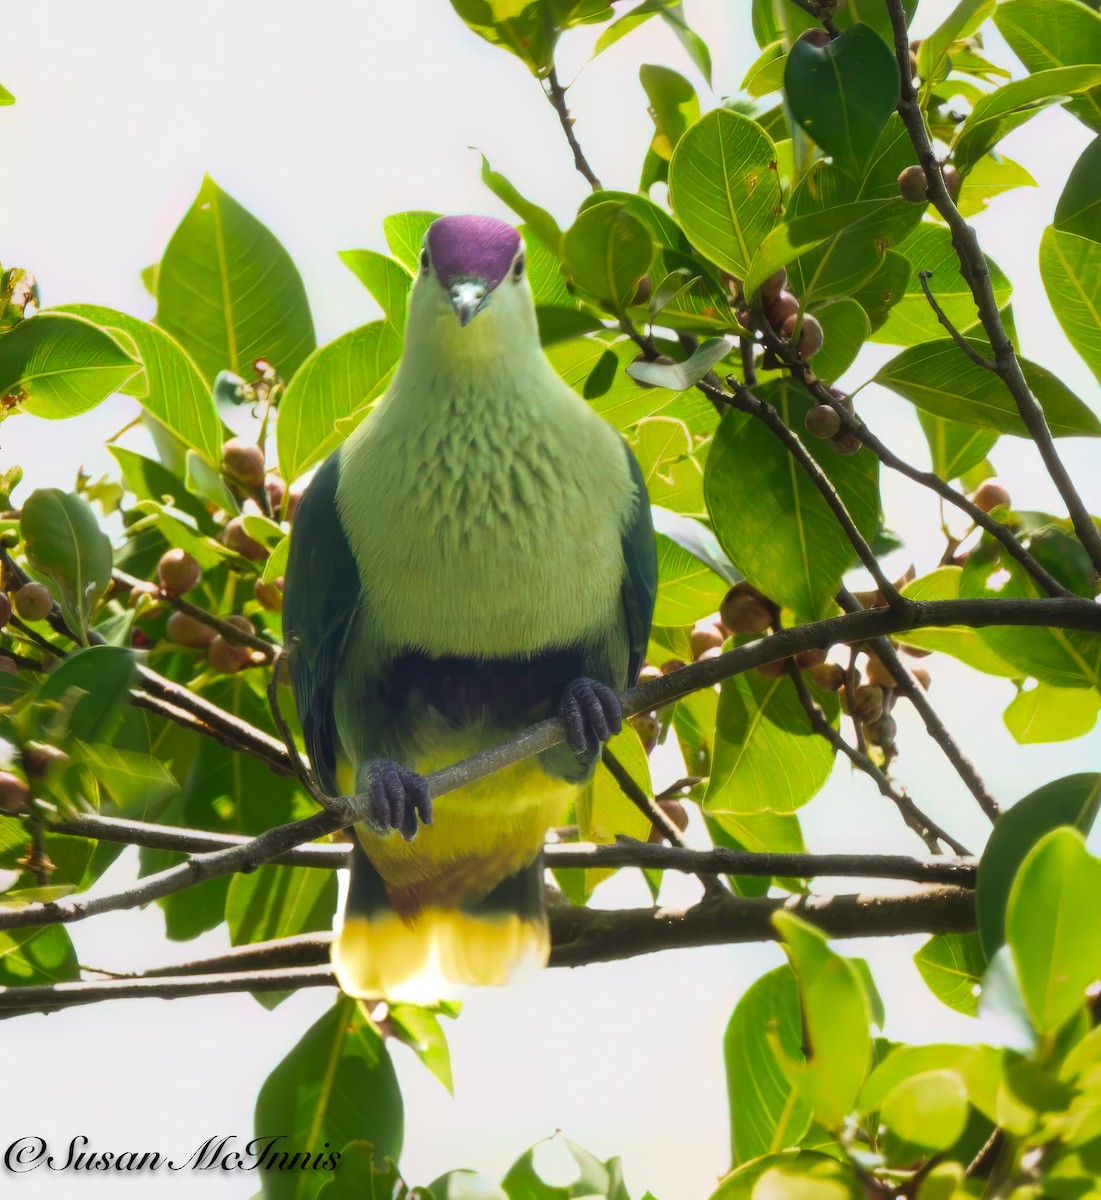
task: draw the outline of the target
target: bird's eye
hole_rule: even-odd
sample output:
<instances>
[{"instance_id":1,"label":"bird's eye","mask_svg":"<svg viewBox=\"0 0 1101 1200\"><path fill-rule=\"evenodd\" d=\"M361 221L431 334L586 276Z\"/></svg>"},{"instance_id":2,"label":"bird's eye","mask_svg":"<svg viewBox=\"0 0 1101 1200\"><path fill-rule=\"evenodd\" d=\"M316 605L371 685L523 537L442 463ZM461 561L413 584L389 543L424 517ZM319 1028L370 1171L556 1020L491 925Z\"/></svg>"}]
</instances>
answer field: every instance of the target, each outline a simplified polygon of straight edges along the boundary
<instances>
[{"instance_id":1,"label":"bird's eye","mask_svg":"<svg viewBox=\"0 0 1101 1200\"><path fill-rule=\"evenodd\" d=\"M428 272L430 263L427 250L422 250L420 258L420 264L423 271Z\"/></svg>"},{"instance_id":2,"label":"bird's eye","mask_svg":"<svg viewBox=\"0 0 1101 1200\"><path fill-rule=\"evenodd\" d=\"M513 278L518 281L522 276L524 268L524 258L522 254L515 262L513 268Z\"/></svg>"}]
</instances>

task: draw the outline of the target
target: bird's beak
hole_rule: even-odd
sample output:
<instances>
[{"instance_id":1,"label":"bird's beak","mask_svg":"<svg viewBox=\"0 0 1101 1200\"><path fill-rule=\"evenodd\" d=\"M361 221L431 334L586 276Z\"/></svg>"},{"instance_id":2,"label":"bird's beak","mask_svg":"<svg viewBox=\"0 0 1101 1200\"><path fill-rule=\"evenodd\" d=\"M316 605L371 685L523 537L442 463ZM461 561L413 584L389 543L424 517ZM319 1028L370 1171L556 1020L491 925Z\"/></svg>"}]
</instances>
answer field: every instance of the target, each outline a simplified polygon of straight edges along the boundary
<instances>
[{"instance_id":1,"label":"bird's beak","mask_svg":"<svg viewBox=\"0 0 1101 1200\"><path fill-rule=\"evenodd\" d=\"M487 298L487 289L485 281L478 279L470 279L454 283L449 290L452 307L462 326L466 326L480 310Z\"/></svg>"}]
</instances>

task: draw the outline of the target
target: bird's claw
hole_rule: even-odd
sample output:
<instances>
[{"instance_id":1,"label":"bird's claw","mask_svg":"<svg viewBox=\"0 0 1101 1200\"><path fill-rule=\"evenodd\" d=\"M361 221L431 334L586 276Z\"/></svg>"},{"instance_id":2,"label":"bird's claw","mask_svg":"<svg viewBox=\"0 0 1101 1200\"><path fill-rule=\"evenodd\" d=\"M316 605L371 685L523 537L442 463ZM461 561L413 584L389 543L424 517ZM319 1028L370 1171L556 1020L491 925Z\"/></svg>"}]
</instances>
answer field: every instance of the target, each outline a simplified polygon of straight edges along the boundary
<instances>
[{"instance_id":1,"label":"bird's claw","mask_svg":"<svg viewBox=\"0 0 1101 1200\"><path fill-rule=\"evenodd\" d=\"M582 762L591 763L598 757L602 744L622 729L622 711L616 693L604 684L588 678L580 678L569 683L559 707L559 715L565 724L568 744Z\"/></svg>"},{"instance_id":2,"label":"bird's claw","mask_svg":"<svg viewBox=\"0 0 1101 1200\"><path fill-rule=\"evenodd\" d=\"M398 830L406 841L412 841L418 831L418 823L430 824L432 820L432 800L426 779L407 767L388 759L380 759L370 763L368 788L369 806L369 821L378 832L383 833Z\"/></svg>"}]
</instances>

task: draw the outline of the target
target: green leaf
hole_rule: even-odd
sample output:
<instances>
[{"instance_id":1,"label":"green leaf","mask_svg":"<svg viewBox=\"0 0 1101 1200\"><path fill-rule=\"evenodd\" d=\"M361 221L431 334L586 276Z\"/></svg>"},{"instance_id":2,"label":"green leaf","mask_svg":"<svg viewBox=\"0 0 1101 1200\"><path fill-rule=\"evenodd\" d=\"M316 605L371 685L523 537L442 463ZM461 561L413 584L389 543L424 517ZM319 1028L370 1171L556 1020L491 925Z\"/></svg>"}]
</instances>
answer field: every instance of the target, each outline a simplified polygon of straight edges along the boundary
<instances>
[{"instance_id":1,"label":"green leaf","mask_svg":"<svg viewBox=\"0 0 1101 1200\"><path fill-rule=\"evenodd\" d=\"M83 743L91 744L107 741L113 735L119 710L127 700L135 672L134 653L128 648L104 645L88 647L69 655L39 685L33 697L35 702L64 704L67 711L67 734Z\"/></svg>"},{"instance_id":2,"label":"green leaf","mask_svg":"<svg viewBox=\"0 0 1101 1200\"><path fill-rule=\"evenodd\" d=\"M1063 827L1050 832L1035 845L1022 863L1010 893L1006 915L1006 939L1012 950L1026 1004L1036 1026L1041 1033L1056 1030L1083 1007L1086 987L1101 977L1101 911L1096 900L1101 891L1101 861L1088 853L1081 831Z\"/></svg>"},{"instance_id":3,"label":"green leaf","mask_svg":"<svg viewBox=\"0 0 1101 1200\"><path fill-rule=\"evenodd\" d=\"M703 488L713 526L724 549L745 577L774 601L793 610L800 621L822 617L854 557L852 547L820 492L763 422L734 411L723 417L708 455ZM819 461L863 536L871 539L879 525L878 461L866 448L844 457L827 448L818 452ZM791 429L802 429L809 402L785 380L759 386L755 394L773 404Z\"/></svg>"},{"instance_id":4,"label":"green leaf","mask_svg":"<svg viewBox=\"0 0 1101 1200\"><path fill-rule=\"evenodd\" d=\"M62 926L47 926L0 931L0 987L40 986L80 979L80 972L76 952L67 930Z\"/></svg>"},{"instance_id":5,"label":"green leaf","mask_svg":"<svg viewBox=\"0 0 1101 1200\"><path fill-rule=\"evenodd\" d=\"M653 622L659 625L687 625L712 613L716 612L730 585L700 560L680 545L659 533L657 539L658 567L658 589Z\"/></svg>"},{"instance_id":6,"label":"green leaf","mask_svg":"<svg viewBox=\"0 0 1101 1200\"><path fill-rule=\"evenodd\" d=\"M123 749L99 741L79 746L79 759L91 767L96 779L109 794L123 816L143 820L149 812L157 812L160 804L177 791L179 785L169 769L159 759L148 753ZM120 689L114 696L104 696L103 681L98 679L94 698L102 710L100 719L109 718L112 710L128 698L126 692ZM129 671L123 673L121 660L115 659L118 664L118 678L128 682L133 673L132 662ZM102 666L102 656L96 662ZM113 651L124 648L108 647Z\"/></svg>"},{"instance_id":7,"label":"green leaf","mask_svg":"<svg viewBox=\"0 0 1101 1200\"><path fill-rule=\"evenodd\" d=\"M0 337L0 396L6 405L18 402L24 411L46 419L62 419L87 411L121 388L141 370L140 362L117 340L88 321L69 315L46 311L22 321Z\"/></svg>"},{"instance_id":8,"label":"green leaf","mask_svg":"<svg viewBox=\"0 0 1101 1200\"><path fill-rule=\"evenodd\" d=\"M763 812L792 813L812 798L826 782L833 767L835 751L825 739L815 735L791 681L785 677L768 678L753 670L722 681L715 732L715 747L711 773L702 805L704 812L725 827L729 816L736 819ZM836 696L819 696L828 719L835 722L840 708ZM732 826L730 832L738 838L738 829Z\"/></svg>"},{"instance_id":9,"label":"green leaf","mask_svg":"<svg viewBox=\"0 0 1101 1200\"><path fill-rule=\"evenodd\" d=\"M968 358L953 341L945 339L909 347L881 368L874 380L929 413L1020 437L1030 436L1009 391L1001 377ZM1101 436L1101 420L1053 374L1026 359L1018 360L1031 390L1043 408L1054 436ZM990 353L984 342L969 339L969 343L979 355Z\"/></svg>"},{"instance_id":10,"label":"green leaf","mask_svg":"<svg viewBox=\"0 0 1101 1200\"><path fill-rule=\"evenodd\" d=\"M214 466L220 465L222 442L222 426L211 392L194 361L172 336L153 325L104 306L79 304L63 306L57 310L72 313L95 323L113 334L122 333L133 342L145 369L122 389L139 400L143 408Z\"/></svg>"},{"instance_id":11,"label":"green leaf","mask_svg":"<svg viewBox=\"0 0 1101 1200\"><path fill-rule=\"evenodd\" d=\"M935 934L914 954L914 963L931 992L949 1008L968 1016L977 1015L979 989L986 961L978 935L974 933L961 934Z\"/></svg>"},{"instance_id":12,"label":"green leaf","mask_svg":"<svg viewBox=\"0 0 1101 1200\"><path fill-rule=\"evenodd\" d=\"M651 503L663 506L682 514L704 515L702 469L695 455L691 432L685 423L674 418L657 416L647 418L639 423L629 441L643 474Z\"/></svg>"},{"instance_id":13,"label":"green leaf","mask_svg":"<svg viewBox=\"0 0 1101 1200\"><path fill-rule=\"evenodd\" d=\"M784 90L791 116L839 167L856 175L862 171L899 99L899 70L893 51L872 28L859 23L821 47L799 40L789 51L784 74Z\"/></svg>"},{"instance_id":14,"label":"green leaf","mask_svg":"<svg viewBox=\"0 0 1101 1200\"><path fill-rule=\"evenodd\" d=\"M21 528L28 560L34 569L51 580L65 620L69 627L81 635L86 634L93 606L111 582L112 554L110 541L100 529L90 505L81 496L52 488L33 491L22 507Z\"/></svg>"},{"instance_id":15,"label":"green leaf","mask_svg":"<svg viewBox=\"0 0 1101 1200\"><path fill-rule=\"evenodd\" d=\"M984 1045L971 1046L942 1043L917 1045L894 1044L880 1060L861 1091L858 1110L862 1115L877 1112L885 1103L889 1095L908 1079L926 1072L948 1070L957 1075L964 1084L969 1101L981 1112L988 1115L994 1113L1003 1076L1003 1056L1000 1050Z\"/></svg>"},{"instance_id":16,"label":"green leaf","mask_svg":"<svg viewBox=\"0 0 1101 1200\"><path fill-rule=\"evenodd\" d=\"M1020 866L1034 845L1045 835L1059 826L1072 826L1088 834L1101 804L1101 774L1077 774L1053 781L1027 795L1001 816L992 833L980 860L976 890L976 912L983 949L990 959L1005 941L1005 913L1013 882Z\"/></svg>"},{"instance_id":17,"label":"green leaf","mask_svg":"<svg viewBox=\"0 0 1101 1200\"><path fill-rule=\"evenodd\" d=\"M184 346L209 384L222 369L248 376L253 361L264 358L287 380L316 347L314 328L302 279L279 239L208 176L203 181L196 198L169 241L158 268L156 322Z\"/></svg>"},{"instance_id":18,"label":"green leaf","mask_svg":"<svg viewBox=\"0 0 1101 1200\"><path fill-rule=\"evenodd\" d=\"M723 337L708 339L686 360L672 363L642 362L634 363L628 367L628 374L642 383L675 391L684 391L693 386L707 374L720 361L727 356L736 344L736 340L731 334Z\"/></svg>"},{"instance_id":19,"label":"green leaf","mask_svg":"<svg viewBox=\"0 0 1101 1200\"><path fill-rule=\"evenodd\" d=\"M777 1150L799 1144L809 1128L811 1115L809 1103L799 1095L786 1075L776 1051L777 1043L788 1060L798 1062L802 1059L802 1020L797 983L790 967L785 965L766 973L746 990L733 1012L724 1036L724 1058L730 1111L732 1160L736 1165Z\"/></svg>"},{"instance_id":20,"label":"green leaf","mask_svg":"<svg viewBox=\"0 0 1101 1200\"><path fill-rule=\"evenodd\" d=\"M8 106L15 103L15 97L10 91L2 86L0 86L0 106Z\"/></svg>"},{"instance_id":21,"label":"green leaf","mask_svg":"<svg viewBox=\"0 0 1101 1200\"><path fill-rule=\"evenodd\" d=\"M574 1142L559 1135L555 1138L569 1153L579 1170L578 1178L572 1183L560 1186L546 1182L535 1166L535 1146L525 1152L511 1167L502 1181L502 1187L509 1200L619 1200L629 1200L623 1181L619 1158L614 1158L602 1163L596 1157Z\"/></svg>"},{"instance_id":22,"label":"green leaf","mask_svg":"<svg viewBox=\"0 0 1101 1200\"><path fill-rule=\"evenodd\" d=\"M1087 238L1094 241L1101 241L1101 194L1096 183L1101 176L1101 137L1096 137L1085 149L1072 169L1062 192L1056 208L1054 226L1059 231Z\"/></svg>"},{"instance_id":23,"label":"green leaf","mask_svg":"<svg viewBox=\"0 0 1101 1200\"><path fill-rule=\"evenodd\" d=\"M1037 187L1037 182L1027 170L1015 161L999 154L988 154L980 159L962 181L959 196L956 202L962 216L973 216L985 210L989 202L1008 191L1021 187Z\"/></svg>"},{"instance_id":24,"label":"green leaf","mask_svg":"<svg viewBox=\"0 0 1101 1200\"><path fill-rule=\"evenodd\" d=\"M298 478L304 471L334 450L350 432L349 419L365 415L370 403L382 393L401 354L402 340L388 321L378 321L350 331L315 351L290 381L280 406L276 435L280 471L288 483Z\"/></svg>"},{"instance_id":25,"label":"green leaf","mask_svg":"<svg viewBox=\"0 0 1101 1200\"><path fill-rule=\"evenodd\" d=\"M414 1192L407 1191L397 1167L389 1157L380 1167L375 1158L373 1148L368 1141L356 1140L344 1145L339 1152L338 1168L327 1175L328 1180L317 1194L319 1200L425 1200L419 1188ZM263 1200L260 1196L253 1200Z\"/></svg>"},{"instance_id":26,"label":"green leaf","mask_svg":"<svg viewBox=\"0 0 1101 1200\"><path fill-rule=\"evenodd\" d=\"M1038 72L1025 79L1012 81L978 100L961 128L953 153L953 161L963 176L1006 135L1049 106L1101 86L1101 63L1081 66L1067 66Z\"/></svg>"},{"instance_id":27,"label":"green leaf","mask_svg":"<svg viewBox=\"0 0 1101 1200\"><path fill-rule=\"evenodd\" d=\"M583 209L562 240L564 264L574 281L593 296L609 303L614 311L623 311L634 297L640 280L648 271L655 255L650 229L624 206L616 202L607 202Z\"/></svg>"},{"instance_id":28,"label":"green leaf","mask_svg":"<svg viewBox=\"0 0 1101 1200\"><path fill-rule=\"evenodd\" d=\"M411 210L391 215L383 219L382 225L384 236L393 256L408 269L411 275L415 275L419 268L419 259L425 235L430 225L439 217L438 213L421 210Z\"/></svg>"},{"instance_id":29,"label":"green leaf","mask_svg":"<svg viewBox=\"0 0 1101 1200\"><path fill-rule=\"evenodd\" d=\"M891 310L906 293L912 272L909 260L898 251L888 251L883 257L879 268L853 292L852 298L858 301L867 313L871 330L878 330L887 319Z\"/></svg>"},{"instance_id":30,"label":"green leaf","mask_svg":"<svg viewBox=\"0 0 1101 1200\"><path fill-rule=\"evenodd\" d=\"M845 298L827 303L816 309L814 314L822 325L824 340L823 348L814 358L814 372L821 380L830 381L838 379L852 365L870 332L870 323L864 310L855 299Z\"/></svg>"},{"instance_id":31,"label":"green leaf","mask_svg":"<svg viewBox=\"0 0 1101 1200\"><path fill-rule=\"evenodd\" d=\"M718 575L729 585L740 582L742 578L721 548L712 530L701 522L652 504L651 509L655 532L675 543ZM678 623L655 621L657 625Z\"/></svg>"},{"instance_id":32,"label":"green leaf","mask_svg":"<svg viewBox=\"0 0 1101 1200\"><path fill-rule=\"evenodd\" d=\"M815 1120L833 1132L839 1131L852 1110L872 1063L872 1046L869 1028L870 1016L866 991L853 964L829 948L825 934L792 913L777 911L771 919L780 934L797 980L803 1019L803 1041L807 1061L799 1062L781 1056L784 1070L811 1107Z\"/></svg>"},{"instance_id":33,"label":"green leaf","mask_svg":"<svg viewBox=\"0 0 1101 1200\"><path fill-rule=\"evenodd\" d=\"M999 31L1029 71L1035 73L1053 68L1101 63L1101 16L1077 0L1009 0L998 6L994 19ZM1094 130L1101 130L1101 89L1095 89L1066 105L1068 110Z\"/></svg>"},{"instance_id":34,"label":"green leaf","mask_svg":"<svg viewBox=\"0 0 1101 1200\"><path fill-rule=\"evenodd\" d=\"M159 462L116 444L106 447L118 464L126 488L139 500L165 501L191 518L204 534L215 537L220 530L207 510L206 505L188 492L184 480L175 475Z\"/></svg>"},{"instance_id":35,"label":"green leaf","mask_svg":"<svg viewBox=\"0 0 1101 1200\"><path fill-rule=\"evenodd\" d=\"M401 1092L383 1040L354 999L343 996L307 1032L267 1078L259 1093L255 1113L256 1136L282 1135L290 1149L322 1147L325 1142L338 1148L355 1139L370 1142L377 1160L399 1157L402 1142L403 1112ZM326 1174L266 1169L262 1175L264 1195L272 1200L304 1200L315 1195L326 1180Z\"/></svg>"},{"instance_id":36,"label":"green leaf","mask_svg":"<svg viewBox=\"0 0 1101 1200\"><path fill-rule=\"evenodd\" d=\"M763 48L759 56L747 71L740 86L740 90L756 98L782 90L787 56L785 44L782 40L776 40Z\"/></svg>"},{"instance_id":37,"label":"green leaf","mask_svg":"<svg viewBox=\"0 0 1101 1200\"><path fill-rule=\"evenodd\" d=\"M866 1193L853 1169L846 1163L824 1153L793 1149L758 1158L739 1167L722 1181L709 1200L863 1200Z\"/></svg>"},{"instance_id":38,"label":"green leaf","mask_svg":"<svg viewBox=\"0 0 1101 1200\"><path fill-rule=\"evenodd\" d=\"M963 333L978 326L978 337L983 335L971 289L962 274L949 230L944 226L924 221L898 249L912 263L912 273L905 293L891 311L886 322L876 333L873 340L903 346L950 337L947 331L939 322L922 291L919 272L931 271L928 285L937 302L953 325ZM998 308L1003 308L1010 300L1012 289L1010 281L993 261L986 257L990 280Z\"/></svg>"},{"instance_id":39,"label":"green leaf","mask_svg":"<svg viewBox=\"0 0 1101 1200\"><path fill-rule=\"evenodd\" d=\"M557 256L560 251L562 232L552 215L545 209L524 197L506 177L493 170L485 155L481 154L482 163L481 180L499 199L515 212L540 241Z\"/></svg>"},{"instance_id":40,"label":"green leaf","mask_svg":"<svg viewBox=\"0 0 1101 1200\"><path fill-rule=\"evenodd\" d=\"M428 1187L429 1196L424 1200L508 1200L507 1194L474 1171L463 1169L450 1171L434 1180ZM363 1200L359 1194L348 1200Z\"/></svg>"},{"instance_id":41,"label":"green leaf","mask_svg":"<svg viewBox=\"0 0 1101 1200\"><path fill-rule=\"evenodd\" d=\"M389 1022L397 1038L410 1048L447 1090L453 1094L453 1080L450 1054L446 1036L437 1013L429 1008L407 1004L390 1004L388 1014ZM451 1005L440 1009L440 1014L452 1017L458 1016L458 1005Z\"/></svg>"},{"instance_id":42,"label":"green leaf","mask_svg":"<svg viewBox=\"0 0 1101 1200\"><path fill-rule=\"evenodd\" d=\"M1022 745L1065 741L1084 736L1094 728L1101 708L1101 694L1096 689L1078 688L1060 688L1039 681L1031 690L1019 692L1003 713L1003 721L1015 740Z\"/></svg>"},{"instance_id":43,"label":"green leaf","mask_svg":"<svg viewBox=\"0 0 1101 1200\"><path fill-rule=\"evenodd\" d=\"M938 476L946 481L962 477L985 460L1001 436L995 431L936 416L919 409L917 415L929 446L932 469Z\"/></svg>"},{"instance_id":44,"label":"green leaf","mask_svg":"<svg viewBox=\"0 0 1101 1200\"><path fill-rule=\"evenodd\" d=\"M369 249L339 251L338 257L356 276L380 306L386 319L398 334L403 334L407 312L408 298L412 283L412 277L404 266L393 258Z\"/></svg>"},{"instance_id":45,"label":"green leaf","mask_svg":"<svg viewBox=\"0 0 1101 1200\"><path fill-rule=\"evenodd\" d=\"M956 1072L949 1070L936 1070L918 1073L903 1081L884 1098L880 1118L892 1134L906 1143L933 1152L946 1150L960 1138L967 1122L969 1107L963 1079Z\"/></svg>"},{"instance_id":46,"label":"green leaf","mask_svg":"<svg viewBox=\"0 0 1101 1200\"><path fill-rule=\"evenodd\" d=\"M669 168L669 197L678 221L693 245L719 266L743 280L759 244L775 225L782 202L776 169L776 146L755 122L726 108L709 113L686 132L675 149Z\"/></svg>"},{"instance_id":47,"label":"green leaf","mask_svg":"<svg viewBox=\"0 0 1101 1200\"><path fill-rule=\"evenodd\" d=\"M1101 242L1077 236L1049 226L1043 233L1040 248L1040 271L1045 290L1051 307L1069 341L1101 381Z\"/></svg>"},{"instance_id":48,"label":"green leaf","mask_svg":"<svg viewBox=\"0 0 1101 1200\"><path fill-rule=\"evenodd\" d=\"M668 181L668 163L677 144L685 132L700 119L700 107L697 95L691 83L682 75L667 67L651 64L642 64L639 69L639 78L649 102L649 111L656 128L645 160L639 187L641 192L648 193L655 183Z\"/></svg>"},{"instance_id":49,"label":"green leaf","mask_svg":"<svg viewBox=\"0 0 1101 1200\"><path fill-rule=\"evenodd\" d=\"M955 43L972 36L995 9L995 0L962 0L934 31L922 40L918 54L918 73L923 82L935 81L946 77L951 67L949 55Z\"/></svg>"},{"instance_id":50,"label":"green leaf","mask_svg":"<svg viewBox=\"0 0 1101 1200\"><path fill-rule=\"evenodd\" d=\"M231 944L236 946L331 929L336 906L337 888L335 872L314 868L265 865L250 873L233 875L225 909Z\"/></svg>"}]
</instances>

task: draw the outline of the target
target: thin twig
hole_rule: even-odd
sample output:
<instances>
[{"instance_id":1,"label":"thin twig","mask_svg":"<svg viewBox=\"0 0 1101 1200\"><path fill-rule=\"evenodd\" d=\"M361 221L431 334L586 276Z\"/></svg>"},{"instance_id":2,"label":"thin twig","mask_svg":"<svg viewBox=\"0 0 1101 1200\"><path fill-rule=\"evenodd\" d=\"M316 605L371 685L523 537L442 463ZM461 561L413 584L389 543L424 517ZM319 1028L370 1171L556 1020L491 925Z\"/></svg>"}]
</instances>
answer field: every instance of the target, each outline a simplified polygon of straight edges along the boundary
<instances>
[{"instance_id":1,"label":"thin twig","mask_svg":"<svg viewBox=\"0 0 1101 1200\"><path fill-rule=\"evenodd\" d=\"M556 67L552 66L545 80L544 91L558 115L560 123L574 157L574 164L577 170L587 181L594 192L602 190L602 184L591 168L584 154L573 130L574 121L569 112L566 101L566 88L560 84L557 74Z\"/></svg>"},{"instance_id":2,"label":"thin twig","mask_svg":"<svg viewBox=\"0 0 1101 1200\"><path fill-rule=\"evenodd\" d=\"M886 0L893 28L895 50L900 68L901 88L898 111L926 176L928 198L948 226L964 278L970 287L983 327L994 354L994 371L1001 377L1014 400L1020 416L1066 506L1074 528L1097 573L1101 574L1101 534L1059 456L1042 407L1026 381L1012 342L1003 324L988 266L973 228L966 222L949 193L910 75L910 49L906 14L902 0Z\"/></svg>"},{"instance_id":3,"label":"thin twig","mask_svg":"<svg viewBox=\"0 0 1101 1200\"><path fill-rule=\"evenodd\" d=\"M992 372L997 370L996 364L976 352L968 340L956 329L932 294L928 281L934 273L929 270L920 270L918 274L920 285L926 299L941 325L947 330L952 338L974 363Z\"/></svg>"},{"instance_id":4,"label":"thin twig","mask_svg":"<svg viewBox=\"0 0 1101 1200\"><path fill-rule=\"evenodd\" d=\"M279 649L273 664L267 690L267 695L274 722L281 735L287 753L299 782L316 802L324 809L328 798L319 784L311 768L298 749L291 730L283 715L278 693L281 673L297 646L297 641L293 637Z\"/></svg>"}]
</instances>

